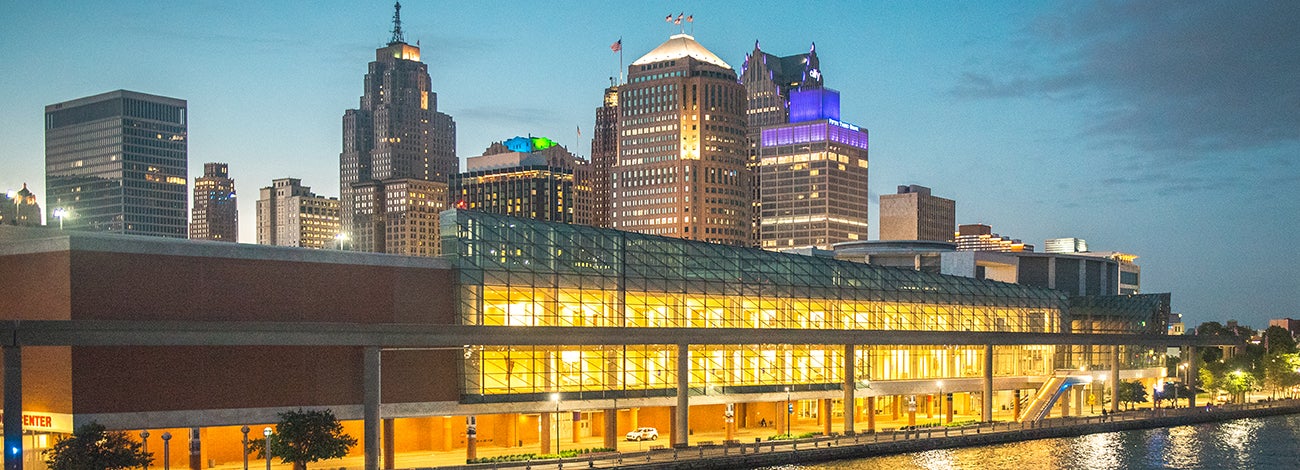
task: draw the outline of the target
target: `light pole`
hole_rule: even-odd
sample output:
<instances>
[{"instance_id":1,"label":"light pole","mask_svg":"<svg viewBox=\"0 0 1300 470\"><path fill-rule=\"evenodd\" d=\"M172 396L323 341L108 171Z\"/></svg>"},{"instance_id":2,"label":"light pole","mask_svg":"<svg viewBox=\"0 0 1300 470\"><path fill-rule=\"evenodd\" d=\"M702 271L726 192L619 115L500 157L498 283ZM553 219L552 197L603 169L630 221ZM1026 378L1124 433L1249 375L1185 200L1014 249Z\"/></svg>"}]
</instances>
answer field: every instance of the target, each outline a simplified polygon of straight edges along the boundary
<instances>
[{"instance_id":1,"label":"light pole","mask_svg":"<svg viewBox=\"0 0 1300 470\"><path fill-rule=\"evenodd\" d=\"M248 470L249 465L248 456L248 434L250 429L247 425L241 426L242 440L243 446L241 452L243 455L243 466L244 470Z\"/></svg>"},{"instance_id":2,"label":"light pole","mask_svg":"<svg viewBox=\"0 0 1300 470\"><path fill-rule=\"evenodd\" d=\"M339 233L335 235L337 247L338 250L343 250L344 242L348 240L348 235L345 233Z\"/></svg>"},{"instance_id":3,"label":"light pole","mask_svg":"<svg viewBox=\"0 0 1300 470\"><path fill-rule=\"evenodd\" d=\"M791 394L790 387L786 386L785 391L787 394L787 416L786 420L787 428L786 436L791 439L794 437L791 434L791 423L793 411L793 405L791 402Z\"/></svg>"},{"instance_id":4,"label":"light pole","mask_svg":"<svg viewBox=\"0 0 1300 470\"><path fill-rule=\"evenodd\" d=\"M64 220L69 214L68 210L61 208L57 208L53 210L52 215L59 220L59 227L62 231L64 223L63 225Z\"/></svg>"},{"instance_id":5,"label":"light pole","mask_svg":"<svg viewBox=\"0 0 1300 470\"><path fill-rule=\"evenodd\" d=\"M150 434L147 430L143 430L140 434L142 441L142 454L148 455L147 445ZM148 470L148 463L147 460L143 467L144 470Z\"/></svg>"},{"instance_id":6,"label":"light pole","mask_svg":"<svg viewBox=\"0 0 1300 470\"><path fill-rule=\"evenodd\" d=\"M943 381L941 380L936 381L936 386L938 390L939 400L938 410L939 418L939 422L943 423L944 413L944 403L945 399L942 388L943 386Z\"/></svg>"},{"instance_id":7,"label":"light pole","mask_svg":"<svg viewBox=\"0 0 1300 470\"><path fill-rule=\"evenodd\" d=\"M1184 379L1183 376L1186 372L1187 367L1187 363L1180 363L1178 366L1179 374L1179 378L1182 382L1185 387L1189 380ZM1174 390L1174 398L1173 407L1176 408L1178 407L1178 397L1179 387L1175 385Z\"/></svg>"},{"instance_id":8,"label":"light pole","mask_svg":"<svg viewBox=\"0 0 1300 470\"><path fill-rule=\"evenodd\" d=\"M556 451L557 457L560 453L560 434L561 430L560 421L560 393L551 393L551 399L555 402L556 408L555 415Z\"/></svg>"},{"instance_id":9,"label":"light pole","mask_svg":"<svg viewBox=\"0 0 1300 470\"><path fill-rule=\"evenodd\" d=\"M263 433L265 438L264 443L264 450L266 458L266 469L271 470L271 461L270 440L272 433L272 428L268 426L264 428Z\"/></svg>"},{"instance_id":10,"label":"light pole","mask_svg":"<svg viewBox=\"0 0 1300 470\"><path fill-rule=\"evenodd\" d=\"M169 432L165 432L160 436L164 443L164 469L168 470L170 461L169 454L169 442L172 436Z\"/></svg>"}]
</instances>

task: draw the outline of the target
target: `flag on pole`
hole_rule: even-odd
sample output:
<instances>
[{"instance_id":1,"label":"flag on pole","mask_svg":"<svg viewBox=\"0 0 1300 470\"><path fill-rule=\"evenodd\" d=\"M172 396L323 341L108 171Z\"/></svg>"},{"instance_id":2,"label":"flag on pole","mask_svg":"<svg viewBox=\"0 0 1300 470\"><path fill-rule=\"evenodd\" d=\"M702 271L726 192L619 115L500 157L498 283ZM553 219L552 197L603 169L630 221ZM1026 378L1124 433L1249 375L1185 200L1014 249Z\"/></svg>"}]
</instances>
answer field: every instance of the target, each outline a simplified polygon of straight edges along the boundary
<instances>
[{"instance_id":1,"label":"flag on pole","mask_svg":"<svg viewBox=\"0 0 1300 470\"><path fill-rule=\"evenodd\" d=\"M677 16L677 17L674 22L674 24L676 24L680 25L682 22L684 14L684 11Z\"/></svg>"},{"instance_id":2,"label":"flag on pole","mask_svg":"<svg viewBox=\"0 0 1300 470\"><path fill-rule=\"evenodd\" d=\"M670 22L670 24L673 20L673 16L670 14L668 14L665 19L666 22Z\"/></svg>"},{"instance_id":3,"label":"flag on pole","mask_svg":"<svg viewBox=\"0 0 1300 470\"><path fill-rule=\"evenodd\" d=\"M614 52L620 52L622 47L621 40L621 38L618 40L610 46L611 51Z\"/></svg>"},{"instance_id":4,"label":"flag on pole","mask_svg":"<svg viewBox=\"0 0 1300 470\"><path fill-rule=\"evenodd\" d=\"M582 135L580 125L578 126L574 126L576 127L577 135L580 139Z\"/></svg>"},{"instance_id":5,"label":"flag on pole","mask_svg":"<svg viewBox=\"0 0 1300 470\"><path fill-rule=\"evenodd\" d=\"M688 15L686 19L687 22L693 22L693 15Z\"/></svg>"}]
</instances>

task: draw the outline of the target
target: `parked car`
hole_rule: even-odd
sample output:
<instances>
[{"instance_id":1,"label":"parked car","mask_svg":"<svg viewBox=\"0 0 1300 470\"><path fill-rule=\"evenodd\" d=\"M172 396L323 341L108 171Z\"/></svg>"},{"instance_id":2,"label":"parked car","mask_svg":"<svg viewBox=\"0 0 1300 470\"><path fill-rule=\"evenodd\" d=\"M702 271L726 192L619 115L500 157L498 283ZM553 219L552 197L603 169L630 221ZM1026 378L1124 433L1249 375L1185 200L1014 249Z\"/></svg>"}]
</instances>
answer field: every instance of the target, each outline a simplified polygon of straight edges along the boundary
<instances>
[{"instance_id":1,"label":"parked car","mask_svg":"<svg viewBox=\"0 0 1300 470\"><path fill-rule=\"evenodd\" d=\"M659 434L656 428L652 427L642 427L626 433L626 440L631 441L654 440L658 438Z\"/></svg>"}]
</instances>

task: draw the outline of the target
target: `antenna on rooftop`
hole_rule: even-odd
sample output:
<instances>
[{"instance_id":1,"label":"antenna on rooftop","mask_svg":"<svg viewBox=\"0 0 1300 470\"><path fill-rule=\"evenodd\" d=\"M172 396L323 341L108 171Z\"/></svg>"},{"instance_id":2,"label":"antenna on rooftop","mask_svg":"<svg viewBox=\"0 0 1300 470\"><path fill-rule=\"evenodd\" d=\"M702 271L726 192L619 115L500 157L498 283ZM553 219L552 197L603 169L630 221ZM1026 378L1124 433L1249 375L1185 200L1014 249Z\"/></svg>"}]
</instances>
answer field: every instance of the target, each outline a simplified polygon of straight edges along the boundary
<instances>
[{"instance_id":1,"label":"antenna on rooftop","mask_svg":"<svg viewBox=\"0 0 1300 470\"><path fill-rule=\"evenodd\" d=\"M401 7L400 2L395 2L395 12L393 18L393 24L392 37L389 43L391 45L404 42L403 36L401 28L400 11Z\"/></svg>"}]
</instances>

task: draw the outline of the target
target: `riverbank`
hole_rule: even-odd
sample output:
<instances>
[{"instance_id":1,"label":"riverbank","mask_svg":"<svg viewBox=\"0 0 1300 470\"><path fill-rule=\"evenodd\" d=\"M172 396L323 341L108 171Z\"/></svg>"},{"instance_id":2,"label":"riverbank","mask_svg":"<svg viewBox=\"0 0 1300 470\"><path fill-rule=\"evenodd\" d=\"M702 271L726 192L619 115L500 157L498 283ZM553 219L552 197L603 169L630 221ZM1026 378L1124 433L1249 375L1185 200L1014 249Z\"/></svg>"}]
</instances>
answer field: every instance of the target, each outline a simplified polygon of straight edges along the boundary
<instances>
[{"instance_id":1,"label":"riverbank","mask_svg":"<svg viewBox=\"0 0 1300 470\"><path fill-rule=\"evenodd\" d=\"M1262 403L1211 408L1139 410L1101 417L1055 418L1033 424L997 423L951 428L936 427L914 431L820 437L789 441L778 441L654 450L646 452L606 454L560 460L467 465L451 467L469 470L519 468L535 469L570 468L598 468L730 470L881 456L938 449L990 445L1050 438L1071 437L1097 433L1180 426L1247 418L1300 413L1300 400L1284 400Z\"/></svg>"}]
</instances>

